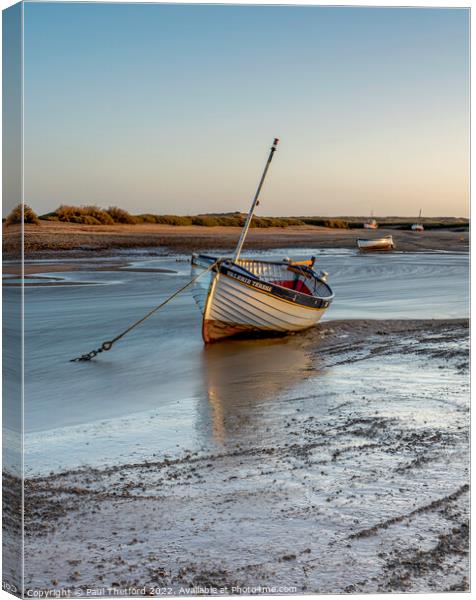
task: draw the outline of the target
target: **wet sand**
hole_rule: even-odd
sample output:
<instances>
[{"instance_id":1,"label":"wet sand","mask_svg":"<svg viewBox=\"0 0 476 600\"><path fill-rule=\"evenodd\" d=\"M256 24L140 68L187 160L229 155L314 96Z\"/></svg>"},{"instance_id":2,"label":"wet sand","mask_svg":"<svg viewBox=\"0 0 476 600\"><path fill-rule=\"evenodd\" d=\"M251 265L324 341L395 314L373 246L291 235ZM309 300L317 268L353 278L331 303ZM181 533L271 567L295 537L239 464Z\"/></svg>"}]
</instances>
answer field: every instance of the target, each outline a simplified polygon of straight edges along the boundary
<instances>
[{"instance_id":1,"label":"wet sand","mask_svg":"<svg viewBox=\"0 0 476 600\"><path fill-rule=\"evenodd\" d=\"M25 257L35 257L86 256L92 252L96 255L109 255L122 248L159 248L188 253L194 250L203 250L211 247L222 250L229 250L235 247L241 229L233 227L208 227L194 226L140 225L91 226L50 222L43 221L40 226L25 225ZM469 246L469 232L446 229L430 230L420 234L410 231L381 228L376 231L360 229L335 229L312 226L300 226L284 228L254 228L249 231L246 243L247 249L295 248L302 247L355 248L357 237L371 238L392 234L398 250L410 251L439 250L456 251L467 251ZM5 256L13 256L18 250L18 226L3 227L3 244Z\"/></svg>"},{"instance_id":2,"label":"wet sand","mask_svg":"<svg viewBox=\"0 0 476 600\"><path fill-rule=\"evenodd\" d=\"M74 271L107 271L111 272L116 271L146 272L151 273L170 273L175 272L171 269L157 268L145 268L133 267L130 261L119 261L115 260L110 262L87 261L72 263L63 261L43 263L33 263L25 262L23 272L26 280L31 275L40 274L46 271L49 273L66 273ZM21 276L21 264L17 263L3 264L3 273L7 275Z\"/></svg>"},{"instance_id":3,"label":"wet sand","mask_svg":"<svg viewBox=\"0 0 476 600\"><path fill-rule=\"evenodd\" d=\"M460 591L468 589L468 430L469 426L468 319L448 320L330 321L300 336L291 336L289 343L303 353L298 393L280 394L278 388L265 391L275 405L274 411L240 392L229 380L237 365L207 375L215 449L100 468L84 467L26 479L26 587L36 590L94 589L106 596L114 589L146 588L145 593L225 593L255 590L287 593ZM269 381L253 381L258 399ZM293 379L297 371L282 366L281 375ZM7 477L7 490L16 481Z\"/></svg>"}]
</instances>

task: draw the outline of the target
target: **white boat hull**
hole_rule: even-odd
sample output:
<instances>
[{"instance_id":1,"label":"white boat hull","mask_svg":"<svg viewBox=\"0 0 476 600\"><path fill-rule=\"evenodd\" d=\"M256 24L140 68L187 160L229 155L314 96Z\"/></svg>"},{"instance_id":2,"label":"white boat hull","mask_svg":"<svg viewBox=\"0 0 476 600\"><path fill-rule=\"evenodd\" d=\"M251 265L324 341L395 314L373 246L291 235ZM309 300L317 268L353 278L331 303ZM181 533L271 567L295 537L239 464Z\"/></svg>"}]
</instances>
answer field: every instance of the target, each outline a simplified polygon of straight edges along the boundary
<instances>
[{"instance_id":1,"label":"white boat hull","mask_svg":"<svg viewBox=\"0 0 476 600\"><path fill-rule=\"evenodd\" d=\"M371 239L358 239L357 242L359 249L364 251L371 250L391 250L395 248L392 236L381 237L383 238Z\"/></svg>"},{"instance_id":2,"label":"white boat hull","mask_svg":"<svg viewBox=\"0 0 476 600\"><path fill-rule=\"evenodd\" d=\"M202 334L204 341L208 343L239 334L254 333L285 333L301 331L316 325L331 302L333 295L329 288L323 284L331 294L327 300L321 300L314 306L306 306L294 300L302 294L285 289L286 298L276 296L276 286L262 279L248 278L231 269L227 269L223 272L211 272L207 280L207 274L199 280L199 284L194 292L194 297L203 314ZM272 271L273 267L272 263L256 263L256 269L262 271ZM286 271L280 267L282 277Z\"/></svg>"},{"instance_id":3,"label":"white boat hull","mask_svg":"<svg viewBox=\"0 0 476 600\"><path fill-rule=\"evenodd\" d=\"M205 311L203 321L203 337L205 342L215 341L220 338L246 332L296 332L312 327L319 321L326 309L320 309L298 306L274 297L264 290L254 289L226 275L220 273L215 276L210 293L210 298Z\"/></svg>"}]
</instances>

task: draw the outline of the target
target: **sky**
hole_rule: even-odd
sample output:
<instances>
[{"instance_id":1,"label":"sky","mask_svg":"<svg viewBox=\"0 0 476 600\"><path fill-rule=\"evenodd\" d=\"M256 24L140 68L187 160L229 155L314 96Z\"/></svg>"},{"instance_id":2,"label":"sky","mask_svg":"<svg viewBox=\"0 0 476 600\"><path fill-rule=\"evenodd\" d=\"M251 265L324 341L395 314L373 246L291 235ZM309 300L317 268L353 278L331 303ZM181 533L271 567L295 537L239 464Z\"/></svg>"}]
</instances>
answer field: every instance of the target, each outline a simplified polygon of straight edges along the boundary
<instances>
[{"instance_id":1,"label":"sky","mask_svg":"<svg viewBox=\"0 0 476 600\"><path fill-rule=\"evenodd\" d=\"M266 181L258 215L414 215L422 208L423 216L467 216L469 211L469 11L465 9L373 8L276 6L26 3L24 11L24 95L25 201L41 214L64 204L118 205L133 213L186 214L248 210L274 136L282 139Z\"/></svg>"}]
</instances>

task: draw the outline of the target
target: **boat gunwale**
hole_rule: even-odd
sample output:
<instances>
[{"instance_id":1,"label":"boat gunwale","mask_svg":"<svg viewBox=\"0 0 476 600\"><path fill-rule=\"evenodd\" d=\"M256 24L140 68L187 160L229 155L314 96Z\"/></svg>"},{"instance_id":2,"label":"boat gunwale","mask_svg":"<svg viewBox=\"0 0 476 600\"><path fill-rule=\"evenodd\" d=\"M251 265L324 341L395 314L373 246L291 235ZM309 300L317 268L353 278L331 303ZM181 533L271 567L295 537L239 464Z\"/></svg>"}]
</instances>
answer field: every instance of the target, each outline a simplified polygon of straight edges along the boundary
<instances>
[{"instance_id":1,"label":"boat gunwale","mask_svg":"<svg viewBox=\"0 0 476 600\"><path fill-rule=\"evenodd\" d=\"M293 262L282 259L283 260L265 260L250 258L240 258L239 261L246 261L258 263L278 265L283 266L287 265L289 266L293 266ZM195 257L199 258L200 257L207 259L211 261L216 261L217 259L216 257L209 255L192 253L192 264L194 264L193 259ZM224 257L223 261L233 262L232 257ZM233 263L240 268L244 268L237 264ZM298 266L303 266L302 264Z\"/></svg>"}]
</instances>

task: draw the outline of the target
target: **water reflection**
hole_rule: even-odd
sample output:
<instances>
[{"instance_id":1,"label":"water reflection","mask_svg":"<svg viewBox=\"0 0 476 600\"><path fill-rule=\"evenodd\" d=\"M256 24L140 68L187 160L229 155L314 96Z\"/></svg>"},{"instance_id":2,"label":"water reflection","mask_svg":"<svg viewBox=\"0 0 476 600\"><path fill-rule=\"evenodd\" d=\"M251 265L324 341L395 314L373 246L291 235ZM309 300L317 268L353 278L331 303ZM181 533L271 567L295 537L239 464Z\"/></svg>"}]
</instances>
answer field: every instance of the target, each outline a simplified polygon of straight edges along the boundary
<instances>
[{"instance_id":1,"label":"water reflection","mask_svg":"<svg viewBox=\"0 0 476 600\"><path fill-rule=\"evenodd\" d=\"M203 376L204 394L208 404L200 403L196 429L203 435L207 431L215 443L223 444L240 436L262 429L269 412L278 409L276 402L282 401L282 394L311 373L312 360L298 336L290 336L283 338L259 339L224 342L204 347L200 357Z\"/></svg>"}]
</instances>

